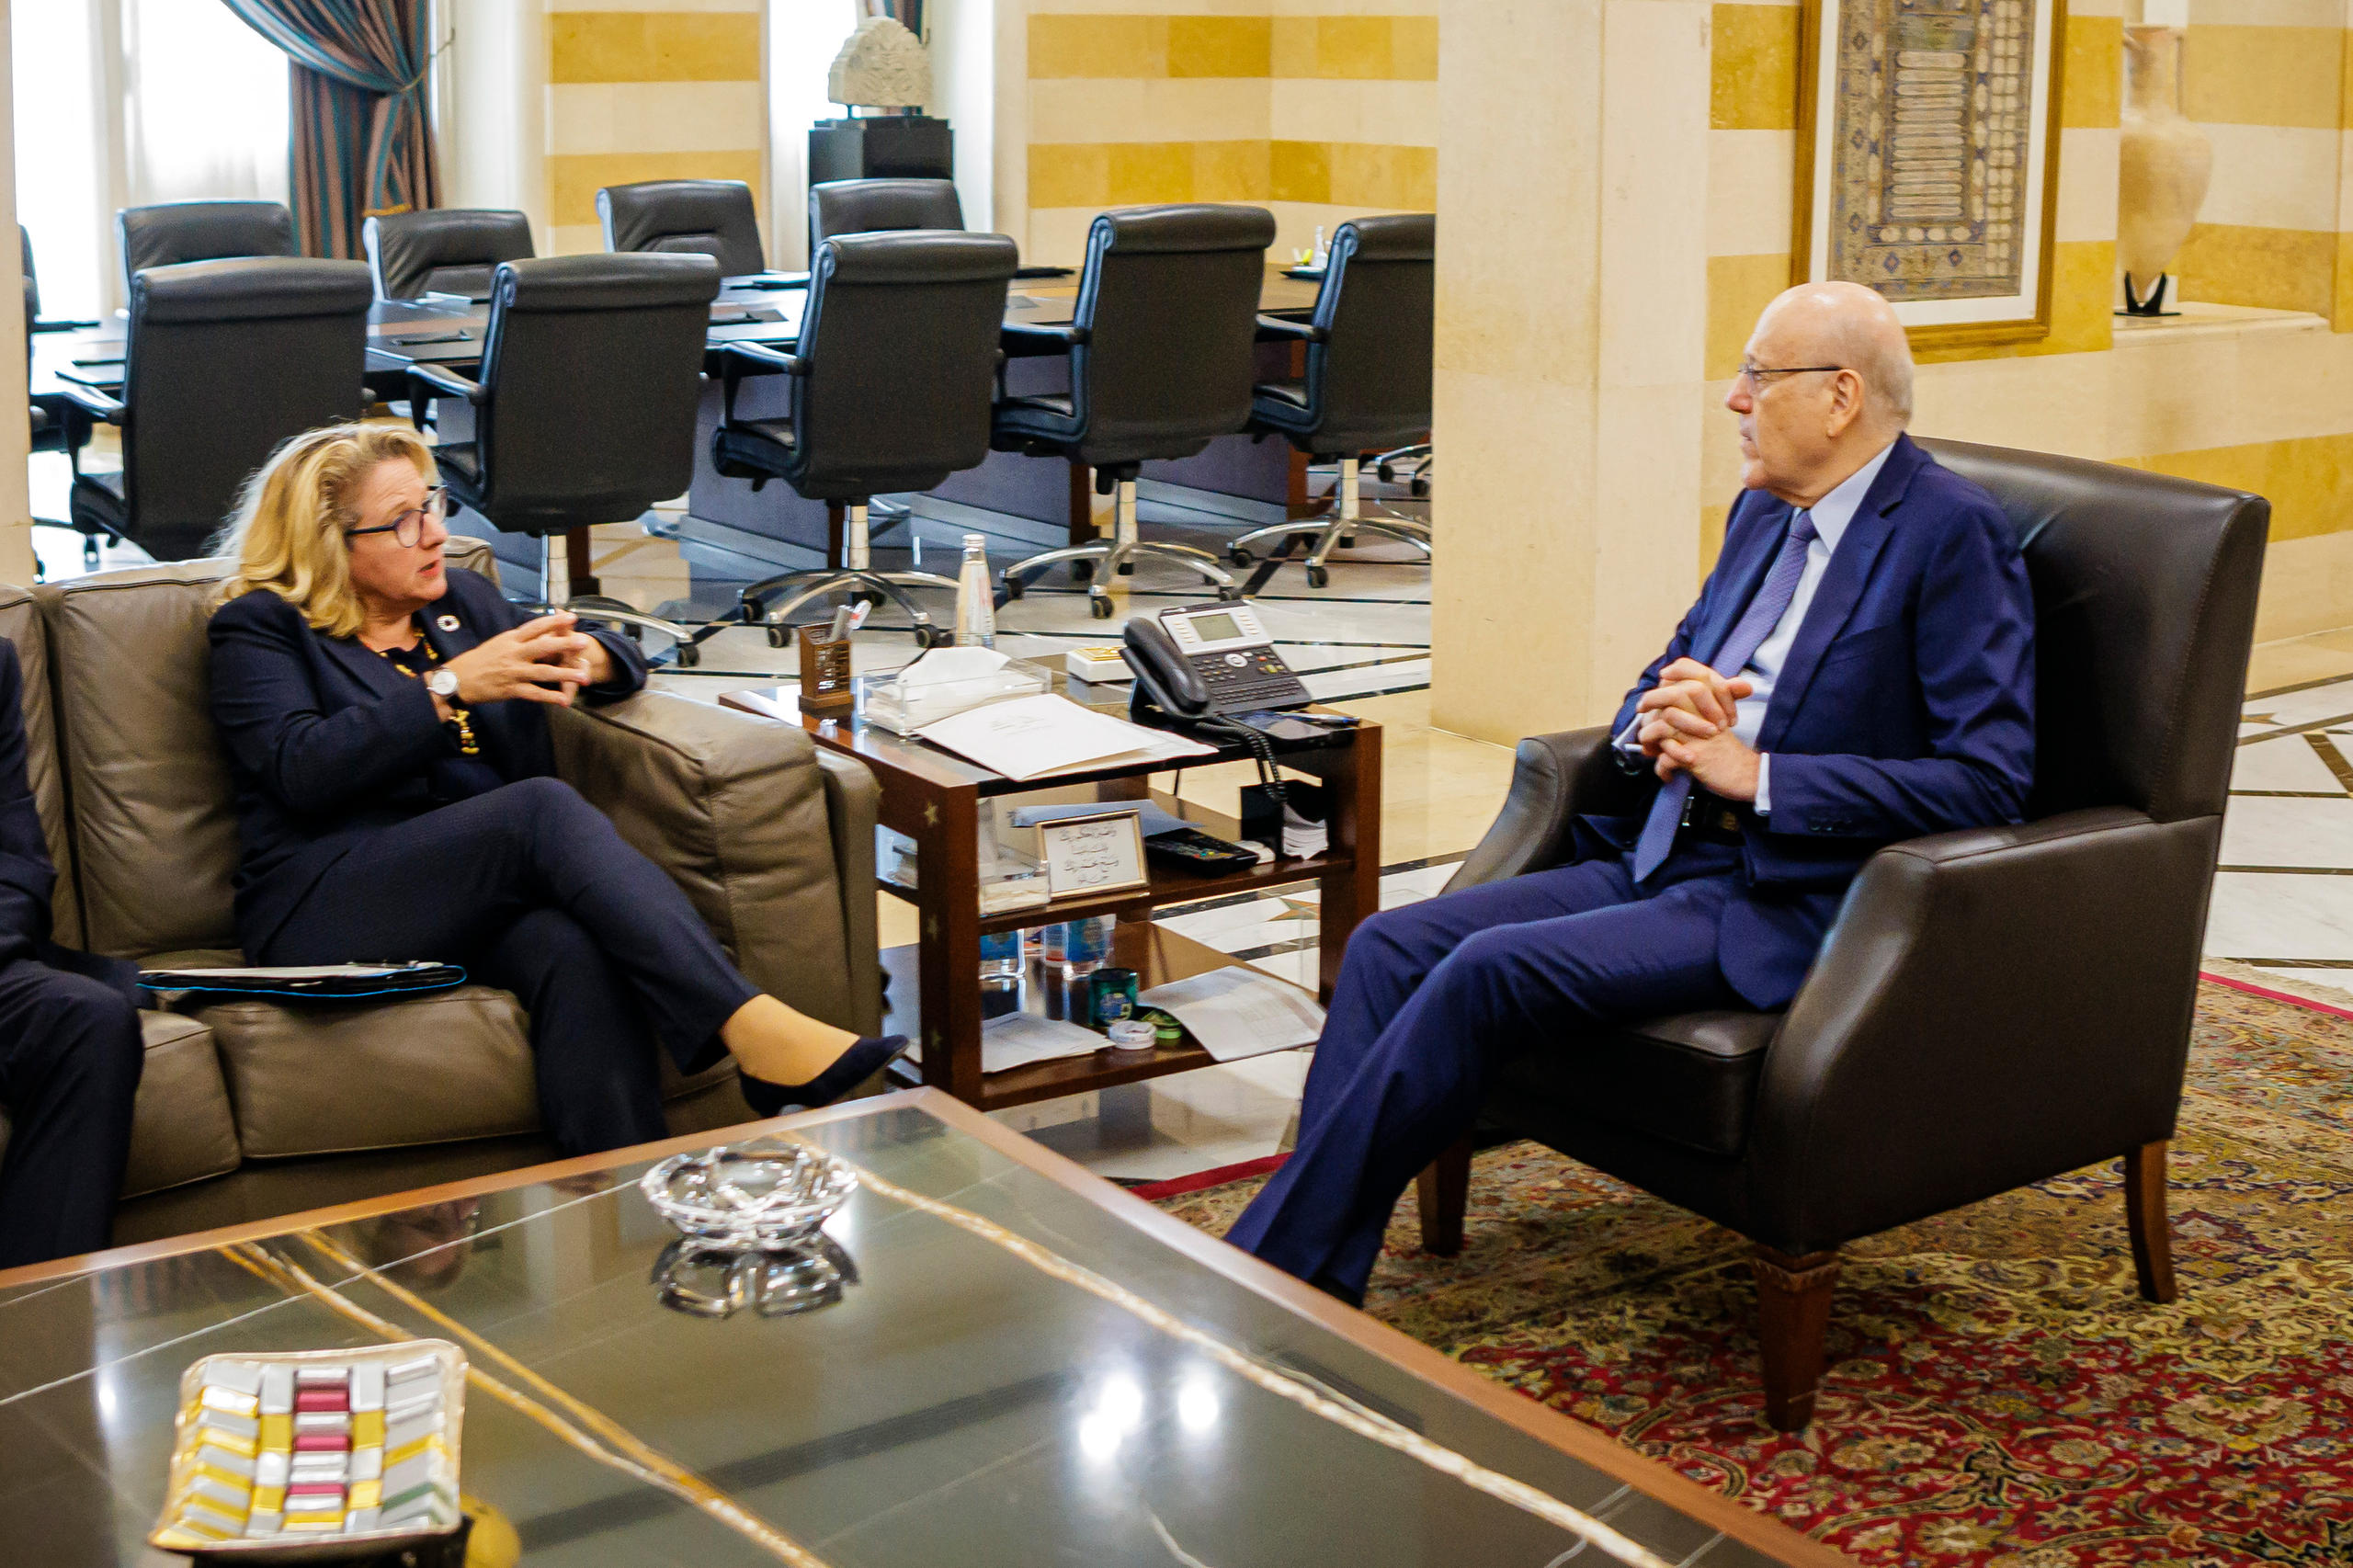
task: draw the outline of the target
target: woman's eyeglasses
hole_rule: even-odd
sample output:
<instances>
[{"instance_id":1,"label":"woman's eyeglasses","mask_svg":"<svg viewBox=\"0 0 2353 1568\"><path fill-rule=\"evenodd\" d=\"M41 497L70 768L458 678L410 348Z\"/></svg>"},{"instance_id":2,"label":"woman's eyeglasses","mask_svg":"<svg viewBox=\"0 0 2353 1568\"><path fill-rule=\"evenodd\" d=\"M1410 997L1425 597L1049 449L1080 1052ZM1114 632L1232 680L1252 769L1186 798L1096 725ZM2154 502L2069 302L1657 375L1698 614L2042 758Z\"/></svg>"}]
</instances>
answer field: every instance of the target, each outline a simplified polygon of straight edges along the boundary
<instances>
[{"instance_id":1,"label":"woman's eyeglasses","mask_svg":"<svg viewBox=\"0 0 2353 1568\"><path fill-rule=\"evenodd\" d=\"M347 540L368 535L391 532L401 546L413 548L421 541L426 518L438 523L445 522L448 513L448 493L445 486L429 489L425 506L404 512L391 523L346 530Z\"/></svg>"}]
</instances>

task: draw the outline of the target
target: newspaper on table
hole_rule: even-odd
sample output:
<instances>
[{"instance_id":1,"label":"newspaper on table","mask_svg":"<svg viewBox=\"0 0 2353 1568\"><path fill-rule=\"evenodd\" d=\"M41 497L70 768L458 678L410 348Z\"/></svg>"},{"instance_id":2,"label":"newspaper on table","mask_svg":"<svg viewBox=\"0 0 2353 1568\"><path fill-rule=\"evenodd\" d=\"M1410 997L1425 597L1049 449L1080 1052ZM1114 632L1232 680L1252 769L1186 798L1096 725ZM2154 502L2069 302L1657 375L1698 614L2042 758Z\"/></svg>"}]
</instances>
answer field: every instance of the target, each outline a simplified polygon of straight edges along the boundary
<instances>
[{"instance_id":1,"label":"newspaper on table","mask_svg":"<svg viewBox=\"0 0 2353 1568\"><path fill-rule=\"evenodd\" d=\"M1320 1037L1325 1011L1302 989L1247 966L1229 966L1155 987L1139 995L1139 1006L1156 1007L1176 1017L1211 1057L1224 1062L1313 1043Z\"/></svg>"}]
</instances>

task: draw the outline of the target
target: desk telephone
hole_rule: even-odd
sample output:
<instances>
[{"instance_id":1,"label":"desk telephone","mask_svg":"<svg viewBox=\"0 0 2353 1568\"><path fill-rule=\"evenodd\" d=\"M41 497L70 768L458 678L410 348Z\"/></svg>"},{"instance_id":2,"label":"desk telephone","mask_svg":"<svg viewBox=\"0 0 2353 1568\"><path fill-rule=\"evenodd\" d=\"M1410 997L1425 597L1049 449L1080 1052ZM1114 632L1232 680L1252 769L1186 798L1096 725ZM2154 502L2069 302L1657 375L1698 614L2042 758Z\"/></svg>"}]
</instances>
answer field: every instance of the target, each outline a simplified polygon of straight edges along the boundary
<instances>
[{"instance_id":1,"label":"desk telephone","mask_svg":"<svg viewBox=\"0 0 2353 1568\"><path fill-rule=\"evenodd\" d=\"M1308 706L1314 699L1274 647L1254 608L1245 603L1217 602L1165 609L1155 617L1137 616L1126 623L1124 658L1138 678L1141 692L1172 718L1195 720Z\"/></svg>"}]
</instances>

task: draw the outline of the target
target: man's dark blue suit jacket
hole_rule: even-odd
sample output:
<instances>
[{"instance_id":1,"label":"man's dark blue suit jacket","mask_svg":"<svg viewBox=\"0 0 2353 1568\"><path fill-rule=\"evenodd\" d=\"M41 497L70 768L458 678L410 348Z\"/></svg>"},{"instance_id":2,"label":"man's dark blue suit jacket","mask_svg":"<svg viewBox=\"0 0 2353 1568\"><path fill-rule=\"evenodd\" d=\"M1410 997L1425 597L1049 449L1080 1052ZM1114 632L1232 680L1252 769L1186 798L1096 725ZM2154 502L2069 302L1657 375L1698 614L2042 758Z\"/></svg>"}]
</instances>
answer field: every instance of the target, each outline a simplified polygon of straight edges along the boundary
<instances>
[{"instance_id":1,"label":"man's dark blue suit jacket","mask_svg":"<svg viewBox=\"0 0 2353 1568\"><path fill-rule=\"evenodd\" d=\"M520 699L489 704L470 710L480 758L464 758L422 684L352 638L331 638L311 628L299 609L275 593L256 589L219 608L210 621L211 706L216 727L229 752L236 796L242 857L235 879L235 916L242 945L250 956L260 949L333 862L369 834L474 792L470 785L485 763L502 782L554 773L552 747L541 706ZM443 663L532 618L473 571L450 568L445 596L419 615L426 639ZM625 636L583 623L613 655L613 681L583 694L594 700L621 696L644 685L643 656Z\"/></svg>"},{"instance_id":2,"label":"man's dark blue suit jacket","mask_svg":"<svg viewBox=\"0 0 2353 1568\"><path fill-rule=\"evenodd\" d=\"M1780 1008L1795 994L1862 862L1884 844L1942 831L2019 821L2032 779L2035 624L2030 587L2012 528L1992 496L1901 436L1836 546L1775 685L1756 744L1770 757L1769 813L1744 830L1745 888L1726 907L1719 936L1718 966L1734 989L1756 1007ZM1630 693L1611 729L1620 733L1664 666L1685 655L1711 664L1782 547L1794 509L1762 491L1746 492L1731 511L1722 557L1672 641ZM1611 847L1631 849L1644 822L1641 814L1585 820Z\"/></svg>"}]
</instances>

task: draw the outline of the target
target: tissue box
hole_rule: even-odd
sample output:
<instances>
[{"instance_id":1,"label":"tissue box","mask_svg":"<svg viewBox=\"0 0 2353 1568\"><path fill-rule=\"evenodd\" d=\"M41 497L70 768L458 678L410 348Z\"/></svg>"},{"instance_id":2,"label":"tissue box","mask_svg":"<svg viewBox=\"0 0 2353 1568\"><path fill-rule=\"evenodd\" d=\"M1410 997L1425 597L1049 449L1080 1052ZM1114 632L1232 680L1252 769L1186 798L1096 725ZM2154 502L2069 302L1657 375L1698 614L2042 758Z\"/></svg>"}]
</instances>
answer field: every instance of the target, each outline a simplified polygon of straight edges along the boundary
<instances>
[{"instance_id":1,"label":"tissue box","mask_svg":"<svg viewBox=\"0 0 2353 1568\"><path fill-rule=\"evenodd\" d=\"M924 725L988 703L1042 694L1051 689L1051 673L1043 667L1022 660L1007 659L1000 668L963 679L909 680L910 674L920 670L921 661L888 677L859 683L860 720L898 734L906 734ZM965 649L940 651L964 653Z\"/></svg>"}]
</instances>

